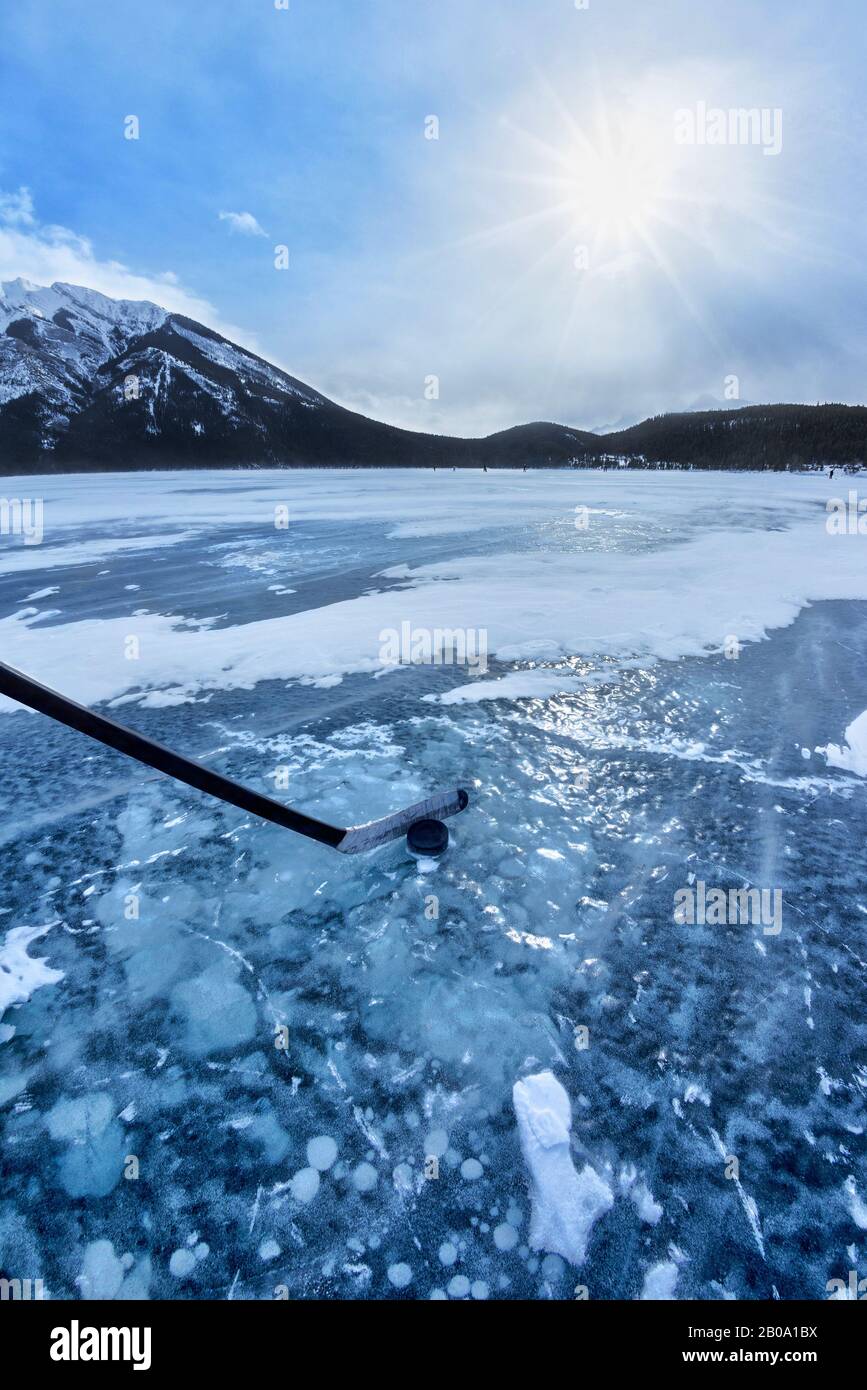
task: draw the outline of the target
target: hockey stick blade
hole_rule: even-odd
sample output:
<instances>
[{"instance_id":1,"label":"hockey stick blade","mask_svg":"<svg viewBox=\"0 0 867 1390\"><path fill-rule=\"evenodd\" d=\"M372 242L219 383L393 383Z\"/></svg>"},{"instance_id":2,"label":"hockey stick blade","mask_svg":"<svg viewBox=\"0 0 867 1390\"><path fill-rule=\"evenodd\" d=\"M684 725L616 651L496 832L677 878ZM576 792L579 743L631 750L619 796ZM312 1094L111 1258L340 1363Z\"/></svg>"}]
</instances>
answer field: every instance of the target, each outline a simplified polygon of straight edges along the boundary
<instances>
[{"instance_id":1,"label":"hockey stick blade","mask_svg":"<svg viewBox=\"0 0 867 1390\"><path fill-rule=\"evenodd\" d=\"M469 801L469 794L463 789L457 788L450 791L436 794L388 817L347 829L343 838L336 847L343 854L355 854L365 852L405 835L412 824L423 819L442 819L459 813L465 809Z\"/></svg>"}]
</instances>

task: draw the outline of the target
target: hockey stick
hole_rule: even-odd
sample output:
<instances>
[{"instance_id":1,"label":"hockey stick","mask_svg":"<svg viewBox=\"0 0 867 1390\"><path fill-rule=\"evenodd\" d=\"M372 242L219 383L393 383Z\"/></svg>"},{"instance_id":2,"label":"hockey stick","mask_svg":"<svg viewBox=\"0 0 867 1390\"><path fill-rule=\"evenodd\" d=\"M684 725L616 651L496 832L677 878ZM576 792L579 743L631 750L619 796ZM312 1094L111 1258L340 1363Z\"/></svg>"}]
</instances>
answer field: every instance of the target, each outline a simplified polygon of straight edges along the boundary
<instances>
[{"instance_id":1,"label":"hockey stick","mask_svg":"<svg viewBox=\"0 0 867 1390\"><path fill-rule=\"evenodd\" d=\"M348 854L362 853L400 837L419 821L447 817L464 810L470 797L461 788L438 794L383 819L348 828L337 827L285 806L57 693L11 667L0 662L0 693L160 772L252 814Z\"/></svg>"}]
</instances>

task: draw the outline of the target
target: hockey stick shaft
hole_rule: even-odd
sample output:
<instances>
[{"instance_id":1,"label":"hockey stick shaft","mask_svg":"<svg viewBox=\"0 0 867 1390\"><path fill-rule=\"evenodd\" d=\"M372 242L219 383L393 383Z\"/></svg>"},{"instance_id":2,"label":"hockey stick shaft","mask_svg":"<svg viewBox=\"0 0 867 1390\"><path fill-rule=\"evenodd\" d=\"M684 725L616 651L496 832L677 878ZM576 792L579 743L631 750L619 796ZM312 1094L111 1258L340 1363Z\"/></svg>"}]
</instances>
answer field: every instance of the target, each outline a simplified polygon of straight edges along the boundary
<instances>
[{"instance_id":1,"label":"hockey stick shaft","mask_svg":"<svg viewBox=\"0 0 867 1390\"><path fill-rule=\"evenodd\" d=\"M183 783L266 820L348 854L364 853L403 835L414 822L425 818L450 816L465 809L469 795L461 789L437 794L383 819L348 829L334 826L288 807L202 765L46 687L14 668L0 662L0 693L19 703Z\"/></svg>"},{"instance_id":2,"label":"hockey stick shaft","mask_svg":"<svg viewBox=\"0 0 867 1390\"><path fill-rule=\"evenodd\" d=\"M160 772L261 818L335 848L346 833L345 829L333 826L286 806L208 768L134 731L63 696L11 667L0 662L0 693Z\"/></svg>"}]
</instances>

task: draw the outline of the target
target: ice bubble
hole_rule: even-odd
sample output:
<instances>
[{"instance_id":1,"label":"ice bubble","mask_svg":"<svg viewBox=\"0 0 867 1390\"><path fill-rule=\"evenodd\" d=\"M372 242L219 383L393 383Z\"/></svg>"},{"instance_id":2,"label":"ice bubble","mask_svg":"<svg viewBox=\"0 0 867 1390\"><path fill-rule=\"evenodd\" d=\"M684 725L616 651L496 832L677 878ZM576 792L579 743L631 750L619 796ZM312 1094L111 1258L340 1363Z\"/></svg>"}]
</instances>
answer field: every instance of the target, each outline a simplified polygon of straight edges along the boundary
<instances>
[{"instance_id":1,"label":"ice bubble","mask_svg":"<svg viewBox=\"0 0 867 1390\"><path fill-rule=\"evenodd\" d=\"M450 1242L445 1242L440 1245L438 1254L441 1263L445 1266L449 1266L455 1263L458 1253L456 1246Z\"/></svg>"},{"instance_id":2,"label":"ice bubble","mask_svg":"<svg viewBox=\"0 0 867 1390\"><path fill-rule=\"evenodd\" d=\"M449 1141L448 1134L443 1129L436 1129L429 1132L426 1136L424 1142L424 1150L426 1156L430 1156L441 1157L445 1155L449 1145Z\"/></svg>"},{"instance_id":3,"label":"ice bubble","mask_svg":"<svg viewBox=\"0 0 867 1390\"><path fill-rule=\"evenodd\" d=\"M471 1292L473 1299L480 1300L486 1300L489 1296L489 1286L485 1281L477 1280L472 1283Z\"/></svg>"},{"instance_id":4,"label":"ice bubble","mask_svg":"<svg viewBox=\"0 0 867 1390\"><path fill-rule=\"evenodd\" d=\"M502 860L496 867L496 873L504 877L511 878L524 878L526 875L526 870L524 864L518 859L513 857Z\"/></svg>"},{"instance_id":5,"label":"ice bubble","mask_svg":"<svg viewBox=\"0 0 867 1390\"><path fill-rule=\"evenodd\" d=\"M461 1173L463 1178L468 1181L473 1181L479 1179L483 1174L483 1168L480 1162L474 1158L468 1158L461 1163Z\"/></svg>"},{"instance_id":6,"label":"ice bubble","mask_svg":"<svg viewBox=\"0 0 867 1390\"><path fill-rule=\"evenodd\" d=\"M320 1178L319 1171L313 1167L307 1167L298 1171L290 1181L290 1189L293 1197L298 1201L304 1204L311 1202L317 1194L320 1184Z\"/></svg>"},{"instance_id":7,"label":"ice bubble","mask_svg":"<svg viewBox=\"0 0 867 1390\"><path fill-rule=\"evenodd\" d=\"M396 1166L393 1171L393 1177L394 1185L401 1191L409 1191L412 1187L413 1172L409 1164L405 1163L401 1163Z\"/></svg>"},{"instance_id":8,"label":"ice bubble","mask_svg":"<svg viewBox=\"0 0 867 1390\"><path fill-rule=\"evenodd\" d=\"M494 1240L497 1248L503 1251L508 1251L514 1248L518 1241L518 1234L513 1225L507 1222L503 1222L496 1227L494 1231Z\"/></svg>"},{"instance_id":9,"label":"ice bubble","mask_svg":"<svg viewBox=\"0 0 867 1390\"><path fill-rule=\"evenodd\" d=\"M46 1117L46 1124L52 1139L69 1142L70 1146L59 1160L59 1172L65 1190L72 1197L102 1197L111 1192L120 1179L124 1160L124 1137L122 1127L114 1120L115 1106L110 1096L102 1092L92 1092L75 1098L58 1101Z\"/></svg>"},{"instance_id":10,"label":"ice bubble","mask_svg":"<svg viewBox=\"0 0 867 1390\"><path fill-rule=\"evenodd\" d=\"M237 968L223 958L203 973L176 986L171 995L175 1010L183 1018L185 1047L195 1056L203 1056L212 1052L240 1046L252 1040L255 1035L257 1018L255 1004L249 993L234 977Z\"/></svg>"},{"instance_id":11,"label":"ice bubble","mask_svg":"<svg viewBox=\"0 0 867 1390\"><path fill-rule=\"evenodd\" d=\"M377 1171L370 1162L363 1161L353 1170L352 1181L357 1191L365 1193L370 1191L376 1186L378 1179Z\"/></svg>"},{"instance_id":12,"label":"ice bubble","mask_svg":"<svg viewBox=\"0 0 867 1390\"><path fill-rule=\"evenodd\" d=\"M126 1265L115 1254L112 1242L105 1240L97 1240L87 1245L85 1249L82 1272L78 1279L82 1299L107 1300L114 1299L120 1290L123 1281Z\"/></svg>"},{"instance_id":13,"label":"ice bubble","mask_svg":"<svg viewBox=\"0 0 867 1390\"><path fill-rule=\"evenodd\" d=\"M454 1298L461 1298L466 1297L470 1290L470 1281L466 1276L460 1275L456 1275L450 1281L447 1287L449 1295Z\"/></svg>"},{"instance_id":14,"label":"ice bubble","mask_svg":"<svg viewBox=\"0 0 867 1390\"><path fill-rule=\"evenodd\" d=\"M394 1287L399 1288L405 1287L411 1282L412 1276L412 1271L410 1266L405 1263L396 1263L389 1266L387 1273L389 1280Z\"/></svg>"},{"instance_id":15,"label":"ice bubble","mask_svg":"<svg viewBox=\"0 0 867 1390\"><path fill-rule=\"evenodd\" d=\"M170 1273L176 1278L185 1278L194 1270L196 1263L195 1255L190 1249L180 1248L174 1251L170 1258L169 1265Z\"/></svg>"},{"instance_id":16,"label":"ice bubble","mask_svg":"<svg viewBox=\"0 0 867 1390\"><path fill-rule=\"evenodd\" d=\"M264 1261L269 1261L278 1257L281 1253L281 1248L274 1239L264 1239L260 1245L258 1251L260 1258Z\"/></svg>"},{"instance_id":17,"label":"ice bubble","mask_svg":"<svg viewBox=\"0 0 867 1390\"><path fill-rule=\"evenodd\" d=\"M336 1142L331 1136L316 1136L307 1142L306 1151L308 1163L311 1167L322 1172L327 1171L335 1162L338 1150Z\"/></svg>"},{"instance_id":18,"label":"ice bubble","mask_svg":"<svg viewBox=\"0 0 867 1390\"><path fill-rule=\"evenodd\" d=\"M252 1117L247 1124L234 1126L240 1130L246 1140L259 1143L262 1147L267 1163L278 1163L284 1159L290 1148L290 1140L288 1134L280 1125L275 1114L271 1110Z\"/></svg>"}]
</instances>

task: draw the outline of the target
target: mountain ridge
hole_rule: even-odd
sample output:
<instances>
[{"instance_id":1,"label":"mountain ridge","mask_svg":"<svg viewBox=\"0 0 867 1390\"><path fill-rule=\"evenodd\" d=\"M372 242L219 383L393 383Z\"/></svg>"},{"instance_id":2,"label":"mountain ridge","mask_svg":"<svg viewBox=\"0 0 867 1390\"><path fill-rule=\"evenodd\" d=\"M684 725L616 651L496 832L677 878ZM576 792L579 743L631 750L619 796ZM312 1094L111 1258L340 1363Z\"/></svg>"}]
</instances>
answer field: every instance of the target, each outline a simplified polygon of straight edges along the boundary
<instances>
[{"instance_id":1,"label":"mountain ridge","mask_svg":"<svg viewBox=\"0 0 867 1390\"><path fill-rule=\"evenodd\" d=\"M217 467L538 467L603 466L624 461L630 466L662 466L798 468L820 463L861 465L867 458L867 406L735 406L730 409L664 414L604 435L544 420L517 425L479 439L413 432L348 410L265 359L194 320L147 301L116 300L88 288L57 282L45 287L21 279L0 283L0 474Z\"/></svg>"}]
</instances>

